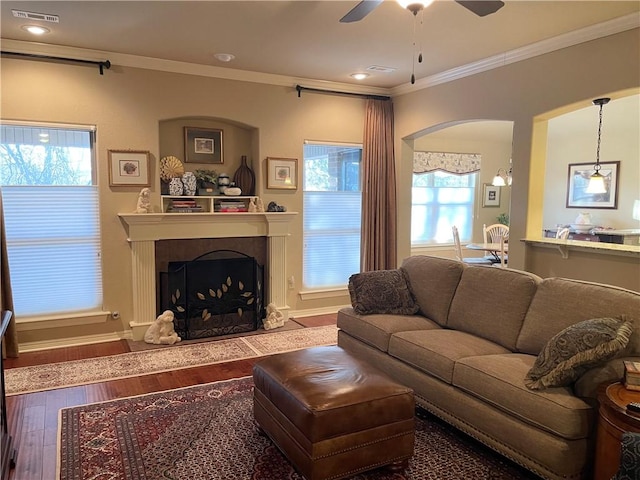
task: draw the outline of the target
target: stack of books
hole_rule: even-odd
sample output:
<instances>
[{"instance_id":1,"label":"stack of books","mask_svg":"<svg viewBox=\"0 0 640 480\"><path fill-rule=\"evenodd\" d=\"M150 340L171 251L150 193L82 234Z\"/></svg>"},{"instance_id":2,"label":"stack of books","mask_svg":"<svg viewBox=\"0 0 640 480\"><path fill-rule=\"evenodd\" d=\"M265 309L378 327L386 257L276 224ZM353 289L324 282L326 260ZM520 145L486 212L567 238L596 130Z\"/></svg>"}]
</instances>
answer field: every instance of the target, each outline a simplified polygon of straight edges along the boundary
<instances>
[{"instance_id":1,"label":"stack of books","mask_svg":"<svg viewBox=\"0 0 640 480\"><path fill-rule=\"evenodd\" d=\"M243 201L239 200L223 200L219 202L216 202L215 209L216 212L227 213L243 212L247 212L248 210L247 204Z\"/></svg>"},{"instance_id":2,"label":"stack of books","mask_svg":"<svg viewBox=\"0 0 640 480\"><path fill-rule=\"evenodd\" d=\"M202 206L197 205L196 201L193 199L172 199L171 203L168 207L167 212L172 213L185 213L202 212L203 210Z\"/></svg>"},{"instance_id":3,"label":"stack of books","mask_svg":"<svg viewBox=\"0 0 640 480\"><path fill-rule=\"evenodd\" d=\"M624 384L626 389L631 390L640 391L640 362L628 361L625 360L624 363L625 368L624 377Z\"/></svg>"}]
</instances>

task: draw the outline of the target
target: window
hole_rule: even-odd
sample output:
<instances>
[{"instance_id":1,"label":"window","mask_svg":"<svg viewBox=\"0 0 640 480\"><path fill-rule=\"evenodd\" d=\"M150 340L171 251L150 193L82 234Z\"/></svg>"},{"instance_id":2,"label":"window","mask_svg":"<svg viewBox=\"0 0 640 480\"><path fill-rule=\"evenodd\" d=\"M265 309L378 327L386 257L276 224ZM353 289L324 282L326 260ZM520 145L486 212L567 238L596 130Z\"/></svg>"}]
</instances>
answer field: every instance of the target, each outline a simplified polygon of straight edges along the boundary
<instances>
[{"instance_id":1,"label":"window","mask_svg":"<svg viewBox=\"0 0 640 480\"><path fill-rule=\"evenodd\" d=\"M465 154L434 152L414 152L414 158L412 190L411 246L423 246L453 243L452 226L457 226L461 241L466 242L471 241L476 190L479 179L481 156L477 154Z\"/></svg>"},{"instance_id":2,"label":"window","mask_svg":"<svg viewBox=\"0 0 640 480\"><path fill-rule=\"evenodd\" d=\"M350 275L360 271L361 189L361 167L362 147L357 145L344 145L313 143L306 143L304 149L303 240L303 284L306 289L327 289L346 286Z\"/></svg>"},{"instance_id":3,"label":"window","mask_svg":"<svg viewBox=\"0 0 640 480\"><path fill-rule=\"evenodd\" d=\"M94 169L94 129L90 127L31 125L4 123L0 126L0 171L8 253L16 317L25 317L77 313L102 309L102 282L98 198Z\"/></svg>"}]
</instances>

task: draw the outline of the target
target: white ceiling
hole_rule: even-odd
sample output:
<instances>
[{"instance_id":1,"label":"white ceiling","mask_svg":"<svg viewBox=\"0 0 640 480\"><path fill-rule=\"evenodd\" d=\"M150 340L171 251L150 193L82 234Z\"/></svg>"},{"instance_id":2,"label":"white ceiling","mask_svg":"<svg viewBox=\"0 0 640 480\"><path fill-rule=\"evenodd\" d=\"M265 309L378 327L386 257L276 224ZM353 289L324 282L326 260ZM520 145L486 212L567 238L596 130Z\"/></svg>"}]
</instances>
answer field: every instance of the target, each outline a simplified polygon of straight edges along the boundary
<instances>
[{"instance_id":1,"label":"white ceiling","mask_svg":"<svg viewBox=\"0 0 640 480\"><path fill-rule=\"evenodd\" d=\"M226 68L342 83L359 83L348 76L372 65L396 68L394 74L374 73L361 84L371 87L390 88L409 83L412 66L414 16L392 0L387 0L363 20L356 23L339 23L339 19L359 1L101 1L4 1L0 2L2 39L29 41L222 67ZM417 44L422 46L424 62L416 67L416 78L423 78L525 46L631 14L640 15L640 1L534 1L506 0L503 8L493 15L481 18L451 0L439 0L425 10L422 27L417 23ZM59 15L59 24L24 20L13 16L12 9ZM20 28L27 23L37 23L48 27L52 32L37 39ZM213 53L232 53L237 58L227 64L214 59Z\"/></svg>"}]
</instances>

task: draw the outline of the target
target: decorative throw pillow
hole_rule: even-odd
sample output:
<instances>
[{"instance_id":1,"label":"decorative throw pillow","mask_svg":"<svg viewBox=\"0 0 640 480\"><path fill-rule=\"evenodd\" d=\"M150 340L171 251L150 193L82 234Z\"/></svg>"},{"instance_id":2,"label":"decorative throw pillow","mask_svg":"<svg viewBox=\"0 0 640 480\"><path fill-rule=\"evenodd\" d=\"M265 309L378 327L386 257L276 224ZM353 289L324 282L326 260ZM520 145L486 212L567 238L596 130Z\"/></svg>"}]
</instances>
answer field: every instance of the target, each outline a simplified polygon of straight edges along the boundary
<instances>
[{"instance_id":1,"label":"decorative throw pillow","mask_svg":"<svg viewBox=\"0 0 640 480\"><path fill-rule=\"evenodd\" d=\"M350 275L348 286L352 305L357 314L371 314L380 313L409 315L417 313L419 307L416 303L410 290L405 272L399 268L394 270L382 270L366 272Z\"/></svg>"},{"instance_id":2,"label":"decorative throw pillow","mask_svg":"<svg viewBox=\"0 0 640 480\"><path fill-rule=\"evenodd\" d=\"M538 356L533 366L525 377L525 385L532 390L539 390L550 387L569 386L588 370L614 357L625 348L629 341L633 328L633 322L618 318L598 318L583 321L570 326L557 334L549 340Z\"/></svg>"}]
</instances>

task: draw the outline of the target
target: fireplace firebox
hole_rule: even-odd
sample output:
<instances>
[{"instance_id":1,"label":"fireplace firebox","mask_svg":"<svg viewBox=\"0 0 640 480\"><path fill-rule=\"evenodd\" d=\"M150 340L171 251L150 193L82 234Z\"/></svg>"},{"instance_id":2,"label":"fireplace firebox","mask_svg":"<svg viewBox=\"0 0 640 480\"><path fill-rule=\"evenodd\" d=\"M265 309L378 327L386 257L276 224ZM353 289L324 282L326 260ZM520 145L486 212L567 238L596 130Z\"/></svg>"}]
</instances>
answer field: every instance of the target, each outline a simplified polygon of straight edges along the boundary
<instances>
[{"instance_id":1,"label":"fireplace firebox","mask_svg":"<svg viewBox=\"0 0 640 480\"><path fill-rule=\"evenodd\" d=\"M161 302L163 310L172 310L175 316L174 325L177 334L184 339L192 339L246 332L256 330L264 317L264 268L254 258L233 250L218 250L209 252L190 261L176 261L168 263L168 271L161 274L162 294Z\"/></svg>"}]
</instances>

